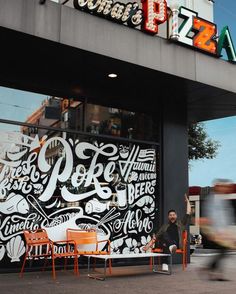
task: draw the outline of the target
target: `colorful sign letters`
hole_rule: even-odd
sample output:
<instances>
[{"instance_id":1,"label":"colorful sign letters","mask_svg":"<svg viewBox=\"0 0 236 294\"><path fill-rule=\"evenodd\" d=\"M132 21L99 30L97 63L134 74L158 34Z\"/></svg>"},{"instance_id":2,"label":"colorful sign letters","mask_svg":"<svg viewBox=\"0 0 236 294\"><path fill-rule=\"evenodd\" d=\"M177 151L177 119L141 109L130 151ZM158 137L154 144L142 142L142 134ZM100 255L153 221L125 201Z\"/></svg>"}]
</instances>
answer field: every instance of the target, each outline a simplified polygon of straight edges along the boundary
<instances>
[{"instance_id":1,"label":"colorful sign letters","mask_svg":"<svg viewBox=\"0 0 236 294\"><path fill-rule=\"evenodd\" d=\"M228 60L232 62L236 62L236 53L228 27L224 27L219 37L217 33L217 25L199 17L197 12L188 9L184 7L174 7L168 8L166 0L141 0L141 3L135 2L122 3L111 0L65 0L62 4L70 3L76 9L88 12L95 15L135 28L141 29L144 32L154 35L158 34L158 29L161 24L168 23L168 39L175 41L212 55L216 57L221 57L223 49L225 49Z\"/></svg>"}]
</instances>

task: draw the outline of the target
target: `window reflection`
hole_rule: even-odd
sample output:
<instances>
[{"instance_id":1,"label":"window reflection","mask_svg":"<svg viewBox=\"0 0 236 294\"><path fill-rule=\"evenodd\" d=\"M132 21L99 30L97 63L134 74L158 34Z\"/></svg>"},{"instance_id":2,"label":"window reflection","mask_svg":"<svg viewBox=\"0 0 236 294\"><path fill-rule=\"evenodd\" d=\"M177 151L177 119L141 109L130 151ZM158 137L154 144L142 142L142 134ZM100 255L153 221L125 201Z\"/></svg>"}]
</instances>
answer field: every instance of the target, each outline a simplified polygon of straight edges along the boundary
<instances>
[{"instance_id":1,"label":"window reflection","mask_svg":"<svg viewBox=\"0 0 236 294\"><path fill-rule=\"evenodd\" d=\"M9 130L19 130L25 134L30 136L37 133L41 137L48 132L42 129L38 130L37 126L42 126L70 130L82 131L96 134L133 139L156 141L158 140L159 126L159 118L150 114L133 112L116 108L102 106L88 103L71 98L71 99L43 95L6 88L0 87L0 94L1 114L0 119L4 119L32 124L32 127L17 127L12 125Z\"/></svg>"},{"instance_id":2,"label":"window reflection","mask_svg":"<svg viewBox=\"0 0 236 294\"><path fill-rule=\"evenodd\" d=\"M86 131L91 133L109 135L118 137L122 137L131 139L150 140L157 140L158 134L158 118L152 116L147 114L135 112L128 111L115 108L110 108L102 106L96 105L88 104L86 110L87 114L86 127Z\"/></svg>"}]
</instances>

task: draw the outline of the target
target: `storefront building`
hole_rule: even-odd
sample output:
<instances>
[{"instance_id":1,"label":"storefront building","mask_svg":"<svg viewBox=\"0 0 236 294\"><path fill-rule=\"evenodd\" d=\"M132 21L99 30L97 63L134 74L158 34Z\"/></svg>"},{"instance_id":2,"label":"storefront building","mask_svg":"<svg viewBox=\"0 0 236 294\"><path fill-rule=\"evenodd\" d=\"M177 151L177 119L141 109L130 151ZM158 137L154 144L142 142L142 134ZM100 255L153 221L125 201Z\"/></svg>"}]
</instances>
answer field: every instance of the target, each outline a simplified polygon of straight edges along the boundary
<instances>
[{"instance_id":1,"label":"storefront building","mask_svg":"<svg viewBox=\"0 0 236 294\"><path fill-rule=\"evenodd\" d=\"M152 24L138 18L147 15L151 4L135 6L137 2L133 2L132 9L124 5L122 9L127 9L126 22L112 21L112 14L98 15L98 6L92 10L88 3L96 5L95 1L46 1L43 5L37 0L0 0L1 71L0 78L0 148L0 271L19 270L25 250L23 231L44 228L53 241L65 238L65 228L98 228L98 238L104 240L100 248L107 246L107 240L111 241L112 253L138 253L165 219L168 209L175 208L181 216L185 210L183 195L188 189L188 144L187 123L233 115L236 111L236 86L233 80L236 73L236 65L219 59L215 51L212 37L203 50L199 42L192 47L181 39L168 38L174 30L170 31L170 20L173 14L165 1L152 1L157 8L163 8L164 18L160 21L156 8ZM199 6L194 7L195 1L182 1L183 7L179 19L179 26L187 26L186 15L192 11L190 17L206 19L214 31L212 1L197 1ZM185 35L185 39L192 40L193 36ZM112 8L116 3L111 1Z\"/></svg>"}]
</instances>

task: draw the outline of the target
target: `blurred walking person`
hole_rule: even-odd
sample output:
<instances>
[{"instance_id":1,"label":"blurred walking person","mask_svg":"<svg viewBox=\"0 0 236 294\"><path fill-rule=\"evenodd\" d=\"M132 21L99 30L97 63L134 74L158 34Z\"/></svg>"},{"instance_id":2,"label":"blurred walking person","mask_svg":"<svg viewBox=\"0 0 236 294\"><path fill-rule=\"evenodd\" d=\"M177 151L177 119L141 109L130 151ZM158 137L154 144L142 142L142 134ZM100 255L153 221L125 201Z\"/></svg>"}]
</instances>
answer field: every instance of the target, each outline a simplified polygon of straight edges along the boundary
<instances>
[{"instance_id":1,"label":"blurred walking person","mask_svg":"<svg viewBox=\"0 0 236 294\"><path fill-rule=\"evenodd\" d=\"M210 280L219 281L227 281L226 277L224 277L222 263L225 258L227 254L228 249L235 247L235 243L236 239L230 230L230 225L234 224L234 215L233 208L229 200L225 200L225 195L232 193L233 189L233 184L231 181L224 179L218 179L214 181L213 192L206 201L204 207L205 215L206 217L202 223L203 225L203 230L205 233L207 238L214 246L218 248L218 254L214 256L208 264L206 269L208 272Z\"/></svg>"}]
</instances>

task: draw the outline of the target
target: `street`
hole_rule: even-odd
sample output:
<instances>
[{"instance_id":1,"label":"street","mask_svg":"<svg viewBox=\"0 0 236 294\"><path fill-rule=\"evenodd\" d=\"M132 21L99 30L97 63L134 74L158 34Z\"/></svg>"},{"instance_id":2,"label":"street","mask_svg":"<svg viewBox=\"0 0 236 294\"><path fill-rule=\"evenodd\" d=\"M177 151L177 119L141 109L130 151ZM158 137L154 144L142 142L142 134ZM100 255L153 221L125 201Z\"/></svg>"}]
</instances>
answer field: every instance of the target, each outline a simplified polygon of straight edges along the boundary
<instances>
[{"instance_id":1,"label":"street","mask_svg":"<svg viewBox=\"0 0 236 294\"><path fill-rule=\"evenodd\" d=\"M46 272L26 273L22 279L16 274L4 274L0 275L1 294L34 294L71 294L78 293L82 294L93 293L99 294L110 293L120 293L124 294L131 293L185 293L200 294L217 293L221 294L234 293L236 286L236 278L235 274L236 266L236 255L229 255L225 264L225 276L232 281L218 282L209 281L199 275L199 267L203 266L211 256L208 254L195 254L198 256L193 256L191 262L186 271L182 271L181 265L173 265L173 273L171 276L151 273L148 266L134 266L114 268L112 276L108 276L107 281L101 281L92 279L88 279L86 270L82 269L80 277L75 277L71 270L66 271L57 271L57 278L54 282L51 277L51 272Z\"/></svg>"}]
</instances>

